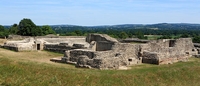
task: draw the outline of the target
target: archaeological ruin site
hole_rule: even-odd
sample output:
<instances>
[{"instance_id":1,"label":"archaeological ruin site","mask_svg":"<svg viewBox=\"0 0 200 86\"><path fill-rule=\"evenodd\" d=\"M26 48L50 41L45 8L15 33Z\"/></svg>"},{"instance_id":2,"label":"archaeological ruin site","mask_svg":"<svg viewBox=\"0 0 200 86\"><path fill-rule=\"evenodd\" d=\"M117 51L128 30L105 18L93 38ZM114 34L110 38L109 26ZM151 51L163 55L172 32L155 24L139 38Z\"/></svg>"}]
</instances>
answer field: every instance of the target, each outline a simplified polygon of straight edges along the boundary
<instances>
[{"instance_id":1,"label":"archaeological ruin site","mask_svg":"<svg viewBox=\"0 0 200 86\"><path fill-rule=\"evenodd\" d=\"M15 36L9 38L13 39L11 42L11 40L6 42L2 47L8 49L20 52L23 51L29 51L46 50L55 52L59 52L64 54L64 56L58 59L59 58L55 58L49 59L52 61L64 63L75 64L76 67L86 68L109 69L128 69L130 65L131 66L143 63L156 64L172 64L179 61L187 61L190 57L194 56L198 57L199 55L199 45L197 44L193 45L191 38L169 39L152 40L147 42L147 41L140 43L133 43L121 42L105 34L88 34L87 37L62 37L56 36L34 37L24 37L24 38L20 36L19 37ZM15 39L24 39L19 41L20 40L13 41Z\"/></svg>"}]
</instances>

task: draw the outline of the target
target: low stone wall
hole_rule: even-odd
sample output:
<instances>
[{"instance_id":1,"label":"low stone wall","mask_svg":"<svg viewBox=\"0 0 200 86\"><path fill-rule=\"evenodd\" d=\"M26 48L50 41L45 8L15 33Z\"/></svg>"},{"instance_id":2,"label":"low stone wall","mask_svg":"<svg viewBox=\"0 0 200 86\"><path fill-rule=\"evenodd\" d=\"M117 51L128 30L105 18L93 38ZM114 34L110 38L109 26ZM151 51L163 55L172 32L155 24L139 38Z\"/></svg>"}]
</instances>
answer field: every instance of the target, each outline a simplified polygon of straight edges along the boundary
<instances>
[{"instance_id":1,"label":"low stone wall","mask_svg":"<svg viewBox=\"0 0 200 86\"><path fill-rule=\"evenodd\" d=\"M66 58L70 63L73 62L77 63L76 66L79 67L97 68L100 69L119 69L121 67L127 67L131 65L138 64L140 64L142 60L138 52L140 52L141 48L139 45L130 44L116 43L115 43L112 48L112 50L102 51L95 51L91 50L79 49L68 51L67 50L64 56L66 57Z\"/></svg>"},{"instance_id":2,"label":"low stone wall","mask_svg":"<svg viewBox=\"0 0 200 86\"><path fill-rule=\"evenodd\" d=\"M95 55L95 51L85 50L79 49L74 50L70 51L70 52L69 56L70 54L69 60L73 62L77 62L80 56L86 56L88 59L92 59L96 57Z\"/></svg>"},{"instance_id":3,"label":"low stone wall","mask_svg":"<svg viewBox=\"0 0 200 86\"><path fill-rule=\"evenodd\" d=\"M28 38L20 41L7 41L6 44L5 42L3 46L4 48L16 51L32 51L36 50L36 44L34 43L34 39L32 38Z\"/></svg>"},{"instance_id":4,"label":"low stone wall","mask_svg":"<svg viewBox=\"0 0 200 86\"><path fill-rule=\"evenodd\" d=\"M194 43L194 45L198 52L199 55L200 53L200 43Z\"/></svg>"},{"instance_id":5,"label":"low stone wall","mask_svg":"<svg viewBox=\"0 0 200 86\"><path fill-rule=\"evenodd\" d=\"M60 53L64 53L66 51L76 49L84 49L88 48L86 47L82 44L73 44L73 46L69 46L68 43L62 43L58 44L44 44L44 50L46 50Z\"/></svg>"},{"instance_id":6,"label":"low stone wall","mask_svg":"<svg viewBox=\"0 0 200 86\"><path fill-rule=\"evenodd\" d=\"M96 51L104 51L111 50L113 45L114 45L114 43L105 41L99 41L101 42L97 42L96 45Z\"/></svg>"},{"instance_id":7,"label":"low stone wall","mask_svg":"<svg viewBox=\"0 0 200 86\"><path fill-rule=\"evenodd\" d=\"M155 52L151 52L145 51L143 53L142 59L142 63L146 63L155 64L159 64L159 54Z\"/></svg>"},{"instance_id":8,"label":"low stone wall","mask_svg":"<svg viewBox=\"0 0 200 86\"><path fill-rule=\"evenodd\" d=\"M143 52L143 62L146 63L163 64L169 64L179 61L185 61L190 57L193 55L197 54L197 51L196 51L194 46L193 45L192 40L189 38L183 38L174 40L165 39L154 41L152 41L148 43L148 47L145 50L148 52Z\"/></svg>"},{"instance_id":9,"label":"low stone wall","mask_svg":"<svg viewBox=\"0 0 200 86\"><path fill-rule=\"evenodd\" d=\"M1 47L9 50L18 51L18 48L17 47L9 46L3 46Z\"/></svg>"},{"instance_id":10,"label":"low stone wall","mask_svg":"<svg viewBox=\"0 0 200 86\"><path fill-rule=\"evenodd\" d=\"M118 42L116 39L109 36L105 34L89 34L88 36L87 34L86 41L87 42L89 43L93 41L99 42L100 41L104 41L116 43Z\"/></svg>"},{"instance_id":11,"label":"low stone wall","mask_svg":"<svg viewBox=\"0 0 200 86\"><path fill-rule=\"evenodd\" d=\"M200 54L196 54L198 55L194 55L194 57L199 58L200 58Z\"/></svg>"},{"instance_id":12,"label":"low stone wall","mask_svg":"<svg viewBox=\"0 0 200 86\"><path fill-rule=\"evenodd\" d=\"M7 39L12 40L21 40L25 39L30 38L30 36L26 36L14 35L9 35Z\"/></svg>"}]
</instances>

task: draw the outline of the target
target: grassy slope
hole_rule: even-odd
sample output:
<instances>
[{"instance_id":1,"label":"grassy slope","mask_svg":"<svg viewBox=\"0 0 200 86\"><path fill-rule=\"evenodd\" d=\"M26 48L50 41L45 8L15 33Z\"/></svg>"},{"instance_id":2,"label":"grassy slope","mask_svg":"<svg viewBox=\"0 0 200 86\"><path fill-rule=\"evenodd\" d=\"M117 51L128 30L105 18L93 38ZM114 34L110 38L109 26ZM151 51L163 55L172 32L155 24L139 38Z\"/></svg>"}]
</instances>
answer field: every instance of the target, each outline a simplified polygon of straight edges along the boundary
<instances>
[{"instance_id":1,"label":"grassy slope","mask_svg":"<svg viewBox=\"0 0 200 86\"><path fill-rule=\"evenodd\" d=\"M131 70L104 70L88 69L84 69L76 68L72 65L55 63L49 61L49 58L57 57L62 56L61 54L46 52L47 51L33 52L15 52L3 49L0 49L0 85L8 85L17 86L19 85L44 86L48 85L53 86L84 86L82 85L89 86L98 86L102 85L109 86L122 86L126 85L131 86L136 85L140 86L142 85L146 85L172 86L199 86L200 84L199 79L200 81L200 59L193 58L188 62L181 62L170 65L159 65L161 66L155 65L145 64L133 66Z\"/></svg>"}]
</instances>

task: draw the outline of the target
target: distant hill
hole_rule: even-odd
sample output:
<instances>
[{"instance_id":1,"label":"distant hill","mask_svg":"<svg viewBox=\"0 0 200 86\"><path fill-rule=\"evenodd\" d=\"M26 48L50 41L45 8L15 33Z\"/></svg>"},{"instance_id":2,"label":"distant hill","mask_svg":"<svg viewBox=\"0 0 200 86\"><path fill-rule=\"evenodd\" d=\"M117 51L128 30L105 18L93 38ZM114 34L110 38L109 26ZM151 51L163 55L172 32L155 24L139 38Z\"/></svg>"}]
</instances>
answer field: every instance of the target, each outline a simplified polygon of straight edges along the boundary
<instances>
[{"instance_id":1,"label":"distant hill","mask_svg":"<svg viewBox=\"0 0 200 86\"><path fill-rule=\"evenodd\" d=\"M200 30L200 24L196 24L182 23L161 23L157 24L145 24L147 25L141 24L130 24L114 25L110 25L94 26L85 26L69 25L51 25L51 26L54 30L63 29L152 29L167 30Z\"/></svg>"},{"instance_id":2,"label":"distant hill","mask_svg":"<svg viewBox=\"0 0 200 86\"><path fill-rule=\"evenodd\" d=\"M54 30L75 30L80 29L78 30L82 29L80 30L84 29L88 30L107 29L117 29L115 30L120 29L152 29L167 30L200 30L200 24L196 24L184 23L159 23L157 24L128 24L114 25L110 25L94 26L86 26L70 25L50 25L53 29ZM8 26L4 26L7 28L11 27L7 25Z\"/></svg>"},{"instance_id":3,"label":"distant hill","mask_svg":"<svg viewBox=\"0 0 200 86\"><path fill-rule=\"evenodd\" d=\"M164 29L168 29L168 30L172 29L176 29L179 30L177 29L183 30L181 29L188 30L200 30L200 24L195 24L181 23L162 23L158 24L146 25L146 28L153 28Z\"/></svg>"}]
</instances>

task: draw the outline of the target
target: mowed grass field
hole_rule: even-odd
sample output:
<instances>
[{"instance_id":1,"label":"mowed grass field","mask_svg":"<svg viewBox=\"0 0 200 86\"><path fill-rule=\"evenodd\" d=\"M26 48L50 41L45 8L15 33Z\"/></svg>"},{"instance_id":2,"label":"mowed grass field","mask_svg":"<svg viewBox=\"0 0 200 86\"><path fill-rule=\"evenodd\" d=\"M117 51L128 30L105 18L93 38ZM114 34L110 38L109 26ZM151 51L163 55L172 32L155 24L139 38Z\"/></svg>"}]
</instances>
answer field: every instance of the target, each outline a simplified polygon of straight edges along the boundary
<instances>
[{"instance_id":1,"label":"mowed grass field","mask_svg":"<svg viewBox=\"0 0 200 86\"><path fill-rule=\"evenodd\" d=\"M45 51L25 52L16 52L0 48L0 86L57 86L200 86L200 59L195 58L191 58L189 62L179 62L174 64L166 65L158 65L144 64L132 66L132 69L128 70L103 70L91 69L75 68L74 65L56 63L48 61L51 58L58 57L62 57L62 54L54 53Z\"/></svg>"}]
</instances>

